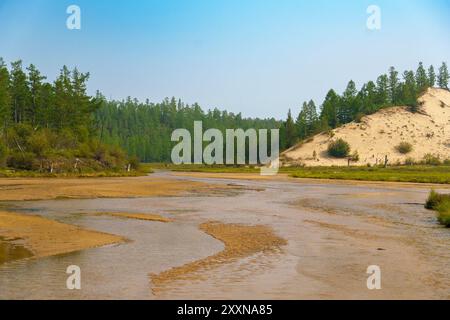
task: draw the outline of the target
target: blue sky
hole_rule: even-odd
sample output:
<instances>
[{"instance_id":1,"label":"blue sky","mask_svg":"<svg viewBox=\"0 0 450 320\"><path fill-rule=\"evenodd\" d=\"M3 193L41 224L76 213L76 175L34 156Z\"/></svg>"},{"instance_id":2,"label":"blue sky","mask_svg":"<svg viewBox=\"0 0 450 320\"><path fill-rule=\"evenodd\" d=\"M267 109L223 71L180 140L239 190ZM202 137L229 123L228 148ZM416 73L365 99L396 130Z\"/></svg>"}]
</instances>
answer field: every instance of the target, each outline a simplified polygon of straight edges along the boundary
<instances>
[{"instance_id":1,"label":"blue sky","mask_svg":"<svg viewBox=\"0 0 450 320\"><path fill-rule=\"evenodd\" d=\"M177 96L189 103L198 102L205 108L217 107L249 116L284 118L290 107L296 114L303 100L314 98L319 104L330 87L342 92L350 78L360 85L386 71L391 64L400 70L416 68L418 61L437 66L443 61L450 62L450 0L363 0L343 1L321 0L310 1L294 0L113 0L0 0L0 55L8 62L21 58L25 64L34 63L52 81L62 65L77 66L80 70L92 72L89 87L91 93L98 89L109 98L121 99L129 96L158 102L165 97ZM82 30L68 30L66 26L66 8L72 4L78 5L82 12ZM382 27L378 32L366 29L367 8L371 3L381 7Z\"/></svg>"}]
</instances>

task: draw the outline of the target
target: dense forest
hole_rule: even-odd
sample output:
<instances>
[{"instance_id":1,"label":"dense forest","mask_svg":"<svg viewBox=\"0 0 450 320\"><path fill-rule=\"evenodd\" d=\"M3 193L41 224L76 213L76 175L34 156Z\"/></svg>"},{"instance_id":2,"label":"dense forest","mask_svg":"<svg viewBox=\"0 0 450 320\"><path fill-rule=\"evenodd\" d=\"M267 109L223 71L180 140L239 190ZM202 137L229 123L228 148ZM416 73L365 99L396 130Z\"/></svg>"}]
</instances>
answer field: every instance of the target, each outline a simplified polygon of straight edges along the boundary
<instances>
[{"instance_id":1,"label":"dense forest","mask_svg":"<svg viewBox=\"0 0 450 320\"><path fill-rule=\"evenodd\" d=\"M94 114L102 105L102 101L91 97L85 92L89 74L63 67L54 83L45 82L45 78L34 65L30 65L24 72L21 61L12 62L10 70L0 58L0 167L7 166L14 169L31 170L53 173L64 172L117 171L127 169L127 171L136 166L136 160L129 158L122 149L101 143L96 128Z\"/></svg>"},{"instance_id":2,"label":"dense forest","mask_svg":"<svg viewBox=\"0 0 450 320\"><path fill-rule=\"evenodd\" d=\"M446 62L442 64L437 73L433 65L426 69L421 62L416 71L404 71L401 80L399 73L394 67L390 68L388 74L381 74L376 81L370 81L364 84L358 92L354 81L350 81L342 95L337 94L333 89L329 90L318 112L315 101L304 102L295 120L290 109L286 120L281 128L281 146L285 149L318 133L333 129L347 123L360 120L362 116L374 113L383 108L394 106L409 106L412 112L418 111L417 98L429 87L438 87L448 89L450 77Z\"/></svg>"},{"instance_id":3,"label":"dense forest","mask_svg":"<svg viewBox=\"0 0 450 320\"><path fill-rule=\"evenodd\" d=\"M24 69L21 61L12 62L9 68L0 57L0 167L49 172L69 172L109 170L129 170L137 167L139 160L146 162L169 162L172 148L171 135L174 129L183 128L193 131L194 121L202 121L204 130L215 127L223 132L227 129L280 129L280 147L285 149L315 134L329 130L352 121L358 121L364 116L393 105L406 105L414 112L418 111L417 97L428 88L437 86L448 89L449 73L445 62L436 72L432 65L426 70L421 62L416 71L405 71L401 76L392 66L387 74L380 75L375 82L369 81L358 90L354 81L350 81L341 95L330 89L319 109L313 100L303 103L295 119L289 109L287 120L244 118L241 113L235 114L215 109L206 111L197 104L188 105L174 98L166 99L159 103L143 102L130 98L123 101L108 101L98 92L94 98L86 94L89 74L63 67L55 81L49 83L33 64Z\"/></svg>"},{"instance_id":4,"label":"dense forest","mask_svg":"<svg viewBox=\"0 0 450 320\"><path fill-rule=\"evenodd\" d=\"M135 156L145 162L171 162L171 151L175 143L171 142L171 134L175 129L184 128L193 133L194 121L202 121L204 131L210 128L215 128L221 130L223 134L226 129L236 129L241 128L245 130L250 128L259 129L279 129L283 123L274 119L257 119L243 118L241 114L235 114L216 109L205 111L196 103L190 106L174 98L165 100L160 103L155 104L148 101L144 103L129 98L123 102L112 101L108 102L104 100L104 104L96 113L96 117L100 140L108 144L123 147L130 155Z\"/></svg>"}]
</instances>

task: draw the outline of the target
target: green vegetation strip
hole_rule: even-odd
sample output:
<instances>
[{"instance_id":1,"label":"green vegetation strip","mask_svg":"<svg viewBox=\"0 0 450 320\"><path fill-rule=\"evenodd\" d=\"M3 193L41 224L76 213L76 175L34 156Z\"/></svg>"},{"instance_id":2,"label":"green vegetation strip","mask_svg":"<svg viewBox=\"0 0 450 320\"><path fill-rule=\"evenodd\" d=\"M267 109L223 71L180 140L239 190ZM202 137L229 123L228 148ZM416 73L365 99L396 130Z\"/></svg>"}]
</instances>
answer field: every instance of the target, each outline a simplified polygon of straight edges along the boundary
<instances>
[{"instance_id":1,"label":"green vegetation strip","mask_svg":"<svg viewBox=\"0 0 450 320\"><path fill-rule=\"evenodd\" d=\"M450 194L440 194L433 190L432 190L425 205L426 209L436 210L438 213L438 218L439 222L447 227L450 227Z\"/></svg>"},{"instance_id":2,"label":"green vegetation strip","mask_svg":"<svg viewBox=\"0 0 450 320\"><path fill-rule=\"evenodd\" d=\"M450 166L397 166L395 167L329 167L293 168L285 170L293 177L297 178L335 179L348 180L373 181L409 182L422 183L450 184Z\"/></svg>"},{"instance_id":3,"label":"green vegetation strip","mask_svg":"<svg viewBox=\"0 0 450 320\"><path fill-rule=\"evenodd\" d=\"M123 171L97 171L81 173L73 172L51 173L35 171L0 169L0 178L92 178L115 177L131 177L144 176L148 174L152 173L152 171L146 170L134 170L129 172Z\"/></svg>"},{"instance_id":4,"label":"green vegetation strip","mask_svg":"<svg viewBox=\"0 0 450 320\"><path fill-rule=\"evenodd\" d=\"M291 177L298 178L327 179L373 181L407 182L422 183L450 184L450 166L436 166L414 165L412 166L394 166L385 168L383 167L295 167L281 168L279 172L290 175ZM143 164L141 169L145 170L158 169L187 172L227 173L260 173L259 168L248 166L215 166L193 165L182 165L178 166L170 164Z\"/></svg>"}]
</instances>

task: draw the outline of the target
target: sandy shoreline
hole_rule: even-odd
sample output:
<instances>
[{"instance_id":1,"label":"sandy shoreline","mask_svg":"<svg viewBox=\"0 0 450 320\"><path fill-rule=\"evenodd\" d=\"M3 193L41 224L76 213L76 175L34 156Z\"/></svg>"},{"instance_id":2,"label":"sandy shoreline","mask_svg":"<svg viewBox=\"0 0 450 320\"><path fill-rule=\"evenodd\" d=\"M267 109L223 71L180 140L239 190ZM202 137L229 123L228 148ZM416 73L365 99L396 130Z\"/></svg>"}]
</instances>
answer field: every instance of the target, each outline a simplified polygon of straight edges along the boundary
<instances>
[{"instance_id":1,"label":"sandy shoreline","mask_svg":"<svg viewBox=\"0 0 450 320\"><path fill-rule=\"evenodd\" d=\"M0 179L0 201L22 201L68 199L122 198L174 196L186 193L201 194L226 192L238 188L233 186L213 185L201 182L149 177L126 177L120 178L64 179L30 179L14 178ZM30 250L32 258L39 258L68 253L81 250L113 244L121 243L127 240L120 236L87 230L68 224L61 223L38 216L8 212L6 207L4 212L0 211L0 235L3 239L3 249L0 261L7 262L11 260L15 260L10 252L12 248ZM123 212L92 212L91 215L105 216L154 222L171 223L171 219L156 214Z\"/></svg>"},{"instance_id":2,"label":"sandy shoreline","mask_svg":"<svg viewBox=\"0 0 450 320\"><path fill-rule=\"evenodd\" d=\"M447 297L448 278L443 272L445 263L447 234L434 220L434 214L424 210L423 205L429 186L424 184L297 179L286 177L265 177L263 181L258 174L164 173L144 178L91 179L86 182L78 180L40 180L40 184L30 183L28 179L0 180L0 192L4 199L16 199L23 191L25 196L48 197L49 201L21 202L5 202L0 217L0 237L30 250L37 258L104 246L100 249L87 251L81 255L62 255L55 259L31 259L19 267L14 263L1 266L15 275L15 283L9 282L7 272L0 279L0 284L7 287L4 297L27 297L23 290L32 283L37 287L46 286L35 276L44 268L57 277L65 276L56 271L74 263L83 264L91 286L84 293L87 297L138 298L238 298L305 298L316 297L339 298L412 298ZM382 266L385 291L376 293L365 291L365 270L370 263ZM88 189L100 189L105 198L75 200L85 183ZM36 292L36 297L66 297L67 293L59 290L56 280L54 291L44 290L43 296ZM156 180L163 184L157 194L169 192L175 197L152 196L154 190L147 190ZM108 196L125 189L129 198L112 199ZM0 243L0 255L14 250ZM117 270L111 283L105 278L112 269ZM54 201L61 194L74 200ZM125 237L132 241L116 246L107 245L123 243ZM33 216L29 212L40 212L41 216ZM6 212L15 204L14 213ZM438 190L447 186L437 185Z\"/></svg>"},{"instance_id":3,"label":"sandy shoreline","mask_svg":"<svg viewBox=\"0 0 450 320\"><path fill-rule=\"evenodd\" d=\"M224 250L212 256L177 267L167 270L159 274L151 274L150 277L153 285L152 290L155 295L162 292L166 286L172 282L182 280L193 280L201 278L201 272L211 269L219 265L252 255L261 252L267 253L271 252L275 252L288 243L273 232L271 228L261 225L251 226L235 224L227 224L215 222L207 222L200 225L200 229L212 237L220 241L224 244Z\"/></svg>"},{"instance_id":4,"label":"sandy shoreline","mask_svg":"<svg viewBox=\"0 0 450 320\"><path fill-rule=\"evenodd\" d=\"M84 229L71 225L61 223L38 216L27 215L8 212L0 212L0 234L4 240L17 244L22 245L33 253L33 258L39 258L67 253L98 247L125 242L125 238L118 236Z\"/></svg>"},{"instance_id":5,"label":"sandy shoreline","mask_svg":"<svg viewBox=\"0 0 450 320\"><path fill-rule=\"evenodd\" d=\"M175 176L190 178L207 178L218 179L237 180L260 181L273 181L301 183L305 184L309 183L320 184L347 185L375 186L390 187L405 187L429 189L433 188L438 189L450 189L450 185L443 184L425 183L406 182L384 181L370 181L356 180L334 179L301 178L292 178L287 174L281 173L274 176L262 176L258 173L219 173L197 172L173 172Z\"/></svg>"},{"instance_id":6,"label":"sandy shoreline","mask_svg":"<svg viewBox=\"0 0 450 320\"><path fill-rule=\"evenodd\" d=\"M144 213L146 214L136 213L112 212L95 212L97 213L93 213L93 215L102 216L109 216L127 219L133 219L146 221L150 221L167 223L172 222L172 220L168 218L156 214L152 214Z\"/></svg>"},{"instance_id":7,"label":"sandy shoreline","mask_svg":"<svg viewBox=\"0 0 450 320\"><path fill-rule=\"evenodd\" d=\"M81 179L46 179L38 178L34 179L0 178L0 201L19 201L40 200L63 199L110 198L145 197L156 196L174 196L186 192L190 192L202 190L206 191L213 187L204 183L191 181L185 181L182 183L174 179L166 179L150 177L126 177L122 178L103 178Z\"/></svg>"}]
</instances>

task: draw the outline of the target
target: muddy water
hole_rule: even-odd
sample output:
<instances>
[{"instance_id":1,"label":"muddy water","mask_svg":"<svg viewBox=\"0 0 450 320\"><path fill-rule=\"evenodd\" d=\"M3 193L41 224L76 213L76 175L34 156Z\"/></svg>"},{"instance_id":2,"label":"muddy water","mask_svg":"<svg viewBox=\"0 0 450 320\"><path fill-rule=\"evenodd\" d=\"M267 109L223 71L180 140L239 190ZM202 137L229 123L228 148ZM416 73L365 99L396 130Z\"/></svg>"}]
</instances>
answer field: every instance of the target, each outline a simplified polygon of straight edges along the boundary
<instances>
[{"instance_id":1,"label":"muddy water","mask_svg":"<svg viewBox=\"0 0 450 320\"><path fill-rule=\"evenodd\" d=\"M235 184L244 187L228 195L196 194L172 197L125 199L65 200L23 202L7 204L21 212L41 215L58 221L126 237L132 241L122 244L36 260L22 259L0 265L0 299L18 298L107 299L121 298L158 299L172 298L255 299L311 299L315 298L338 299L381 299L450 298L450 231L437 225L434 213L422 208L429 189L391 184L355 184L291 181L252 181L177 177L169 173L157 173L162 177L183 180L198 180L221 184ZM281 237L288 241L280 253L261 253L226 263L185 280L169 282L164 290L154 295L149 275L205 258L223 250L224 244L200 231L197 226L206 221L215 221L269 226ZM94 211L103 212L109 211L158 214L173 219L172 224L90 215ZM66 268L70 265L79 265L82 271L82 290L66 290ZM382 290L368 290L366 269L369 265L379 265L382 273Z\"/></svg>"},{"instance_id":2,"label":"muddy water","mask_svg":"<svg viewBox=\"0 0 450 320\"><path fill-rule=\"evenodd\" d=\"M12 261L28 258L32 256L32 252L27 249L22 245L17 245L19 244L14 243L10 240L7 240L1 237L0 238L0 265L7 262Z\"/></svg>"}]
</instances>

